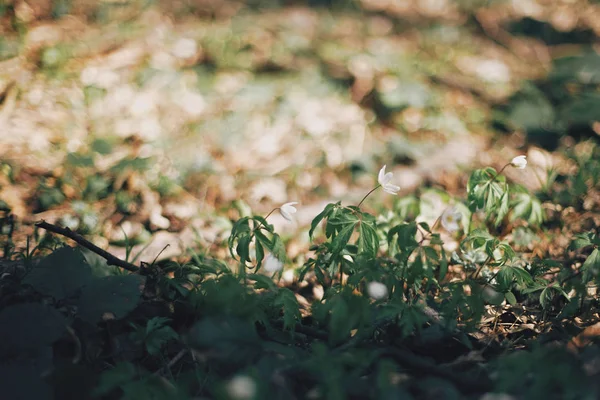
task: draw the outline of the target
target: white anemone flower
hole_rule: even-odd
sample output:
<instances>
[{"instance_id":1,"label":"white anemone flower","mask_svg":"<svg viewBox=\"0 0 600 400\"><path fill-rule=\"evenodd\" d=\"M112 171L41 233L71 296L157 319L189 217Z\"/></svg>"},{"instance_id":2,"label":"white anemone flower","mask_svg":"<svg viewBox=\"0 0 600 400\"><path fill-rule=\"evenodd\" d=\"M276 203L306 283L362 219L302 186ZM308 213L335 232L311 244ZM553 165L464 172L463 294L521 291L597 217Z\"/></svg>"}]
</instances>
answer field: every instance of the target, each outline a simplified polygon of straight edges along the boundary
<instances>
[{"instance_id":1,"label":"white anemone flower","mask_svg":"<svg viewBox=\"0 0 600 400\"><path fill-rule=\"evenodd\" d=\"M226 389L229 395L232 399L241 400L248 400L254 398L256 393L256 384L253 379L247 376L243 375L238 375L231 379L228 383Z\"/></svg>"},{"instance_id":2,"label":"white anemone flower","mask_svg":"<svg viewBox=\"0 0 600 400\"><path fill-rule=\"evenodd\" d=\"M298 210L293 206L299 203L297 202L290 202L282 205L279 209L279 211L282 217L291 222L292 222L292 214L295 214Z\"/></svg>"},{"instance_id":3,"label":"white anemone flower","mask_svg":"<svg viewBox=\"0 0 600 400\"><path fill-rule=\"evenodd\" d=\"M527 165L526 155L520 155L520 156L514 157L511 162L510 164L514 167L520 169L524 169Z\"/></svg>"},{"instance_id":4,"label":"white anemone flower","mask_svg":"<svg viewBox=\"0 0 600 400\"><path fill-rule=\"evenodd\" d=\"M452 233L458 231L460 228L460 223L462 219L462 214L457 208L453 206L454 207L448 207L443 213L441 217L441 224L448 232Z\"/></svg>"},{"instance_id":5,"label":"white anemone flower","mask_svg":"<svg viewBox=\"0 0 600 400\"><path fill-rule=\"evenodd\" d=\"M370 297L375 300L380 300L386 297L388 293L388 290L386 285L380 282L374 281L367 283L367 292Z\"/></svg>"},{"instance_id":6,"label":"white anemone flower","mask_svg":"<svg viewBox=\"0 0 600 400\"><path fill-rule=\"evenodd\" d=\"M269 273L274 273L282 269L283 267L283 263L272 254L268 254L265 259L264 264L264 270Z\"/></svg>"},{"instance_id":7,"label":"white anemone flower","mask_svg":"<svg viewBox=\"0 0 600 400\"><path fill-rule=\"evenodd\" d=\"M384 165L379 172L378 179L378 183L383 187L384 191L388 193L393 195L397 195L397 194L400 189L400 187L391 183L390 182L393 177L393 173L391 172L385 173L386 165Z\"/></svg>"}]
</instances>

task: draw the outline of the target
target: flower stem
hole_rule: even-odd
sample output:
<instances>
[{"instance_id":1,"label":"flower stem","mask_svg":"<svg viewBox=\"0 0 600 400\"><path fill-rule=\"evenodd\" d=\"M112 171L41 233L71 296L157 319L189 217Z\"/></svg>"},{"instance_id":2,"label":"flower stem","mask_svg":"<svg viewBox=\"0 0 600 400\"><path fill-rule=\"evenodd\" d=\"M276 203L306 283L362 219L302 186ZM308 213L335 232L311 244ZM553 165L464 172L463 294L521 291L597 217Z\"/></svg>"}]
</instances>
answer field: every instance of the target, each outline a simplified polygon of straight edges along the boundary
<instances>
[{"instance_id":1,"label":"flower stem","mask_svg":"<svg viewBox=\"0 0 600 400\"><path fill-rule=\"evenodd\" d=\"M368 192L362 199L359 203L358 202L357 208L359 208L366 198L377 189L380 187L381 187L381 185L377 185L377 186Z\"/></svg>"},{"instance_id":2,"label":"flower stem","mask_svg":"<svg viewBox=\"0 0 600 400\"><path fill-rule=\"evenodd\" d=\"M511 163L507 163L509 164L504 165L501 170L497 172L495 176L489 181L489 184L493 183L496 179L507 167L511 165Z\"/></svg>"},{"instance_id":3,"label":"flower stem","mask_svg":"<svg viewBox=\"0 0 600 400\"><path fill-rule=\"evenodd\" d=\"M265 220L275 211L281 209L278 207L269 212L264 218ZM261 226L263 226L262 222L258 223L260 224L253 230L255 231L261 228Z\"/></svg>"}]
</instances>

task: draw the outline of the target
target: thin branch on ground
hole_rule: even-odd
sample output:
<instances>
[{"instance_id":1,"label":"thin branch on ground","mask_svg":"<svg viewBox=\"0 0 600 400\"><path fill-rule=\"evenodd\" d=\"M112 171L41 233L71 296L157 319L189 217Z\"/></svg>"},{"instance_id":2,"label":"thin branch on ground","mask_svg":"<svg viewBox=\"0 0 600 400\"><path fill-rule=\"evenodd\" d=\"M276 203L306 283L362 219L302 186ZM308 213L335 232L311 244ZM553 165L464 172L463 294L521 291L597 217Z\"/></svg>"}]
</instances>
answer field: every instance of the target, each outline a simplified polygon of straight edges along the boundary
<instances>
[{"instance_id":1,"label":"thin branch on ground","mask_svg":"<svg viewBox=\"0 0 600 400\"><path fill-rule=\"evenodd\" d=\"M139 267L126 261L120 259L90 242L80 235L67 228L63 228L46 222L42 220L42 221L35 224L36 226L46 230L66 237L73 240L83 247L91 251L105 259L108 265L113 265L127 270L133 272L139 271Z\"/></svg>"}]
</instances>

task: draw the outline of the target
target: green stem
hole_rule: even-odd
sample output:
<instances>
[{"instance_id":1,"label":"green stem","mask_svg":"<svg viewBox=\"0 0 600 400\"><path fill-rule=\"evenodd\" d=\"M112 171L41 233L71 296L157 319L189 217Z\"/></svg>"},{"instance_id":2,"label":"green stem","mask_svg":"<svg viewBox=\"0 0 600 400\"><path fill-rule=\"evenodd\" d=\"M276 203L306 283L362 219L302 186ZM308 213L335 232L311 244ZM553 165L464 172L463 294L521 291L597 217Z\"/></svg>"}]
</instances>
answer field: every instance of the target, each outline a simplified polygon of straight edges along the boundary
<instances>
[{"instance_id":1,"label":"green stem","mask_svg":"<svg viewBox=\"0 0 600 400\"><path fill-rule=\"evenodd\" d=\"M278 207L269 212L264 218L265 220L275 211L281 209ZM252 230L255 231L261 228L263 225L261 221L257 227Z\"/></svg>"},{"instance_id":2,"label":"green stem","mask_svg":"<svg viewBox=\"0 0 600 400\"><path fill-rule=\"evenodd\" d=\"M488 183L488 185L494 182L499 175L509 166L511 165L511 163L507 163L500 171L499 170L496 174Z\"/></svg>"},{"instance_id":3,"label":"green stem","mask_svg":"<svg viewBox=\"0 0 600 400\"><path fill-rule=\"evenodd\" d=\"M377 186L367 193L358 204L357 207L358 208L359 208L366 198L377 189L380 187L381 187L381 185L377 185Z\"/></svg>"}]
</instances>

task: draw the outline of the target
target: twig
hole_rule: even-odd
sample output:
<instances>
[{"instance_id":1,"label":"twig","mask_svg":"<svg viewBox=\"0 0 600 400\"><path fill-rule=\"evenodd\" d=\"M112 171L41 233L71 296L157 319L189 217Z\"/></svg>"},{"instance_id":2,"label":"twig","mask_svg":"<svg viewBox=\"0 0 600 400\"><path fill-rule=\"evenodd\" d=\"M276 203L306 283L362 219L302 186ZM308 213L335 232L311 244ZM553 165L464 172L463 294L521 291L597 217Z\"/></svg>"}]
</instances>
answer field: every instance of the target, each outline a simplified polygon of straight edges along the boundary
<instances>
[{"instance_id":1,"label":"twig","mask_svg":"<svg viewBox=\"0 0 600 400\"><path fill-rule=\"evenodd\" d=\"M158 370L152 375L157 376L158 376L172 368L188 351L188 350L189 349L185 348L181 350L168 362L168 364Z\"/></svg>"},{"instance_id":2,"label":"twig","mask_svg":"<svg viewBox=\"0 0 600 400\"><path fill-rule=\"evenodd\" d=\"M80 235L67 228L63 228L46 222L42 220L42 221L35 224L36 226L51 232L64 236L73 240L83 247L84 247L100 256L106 260L108 265L114 265L132 272L137 272L140 268L126 261L122 260L102 249L90 242Z\"/></svg>"}]
</instances>

